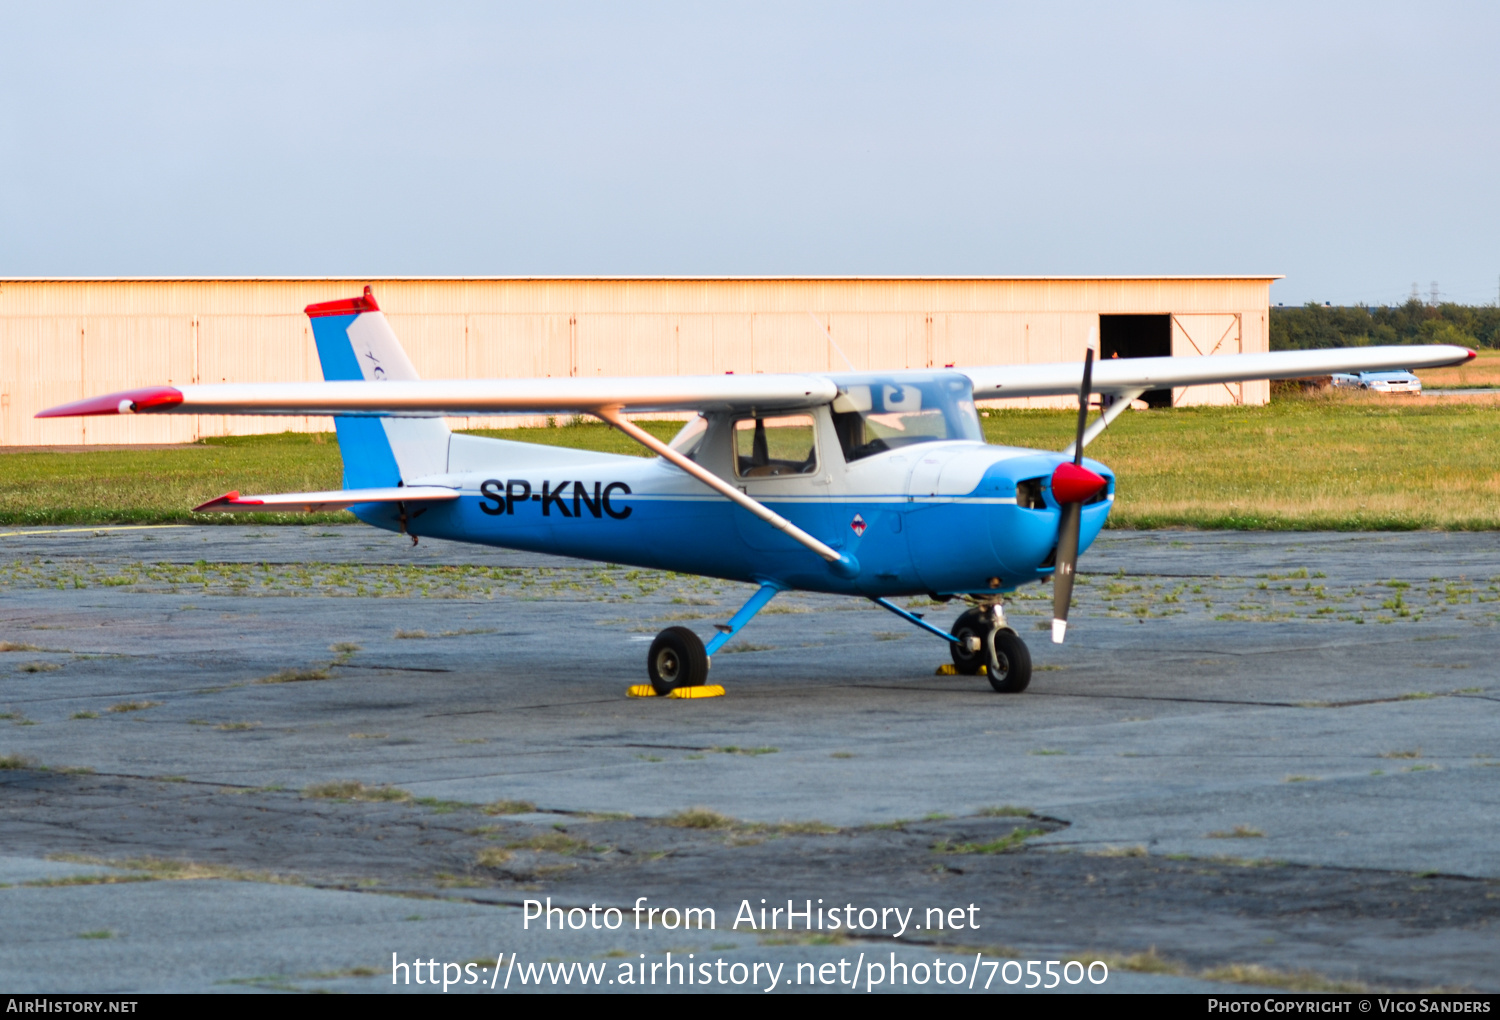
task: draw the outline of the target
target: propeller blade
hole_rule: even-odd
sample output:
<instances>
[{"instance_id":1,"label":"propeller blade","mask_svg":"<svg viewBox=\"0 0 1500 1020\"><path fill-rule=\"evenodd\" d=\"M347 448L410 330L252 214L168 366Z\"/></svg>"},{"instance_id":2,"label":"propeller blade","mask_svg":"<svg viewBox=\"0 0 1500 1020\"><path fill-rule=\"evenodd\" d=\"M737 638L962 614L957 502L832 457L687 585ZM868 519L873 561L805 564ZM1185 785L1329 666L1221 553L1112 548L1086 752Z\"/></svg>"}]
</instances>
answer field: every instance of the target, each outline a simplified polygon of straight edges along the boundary
<instances>
[{"instance_id":1,"label":"propeller blade","mask_svg":"<svg viewBox=\"0 0 1500 1020\"><path fill-rule=\"evenodd\" d=\"M1074 448L1074 466L1081 464L1089 400L1091 393L1091 379L1093 355L1092 346L1086 350L1082 380L1079 396L1079 405L1077 427Z\"/></svg>"},{"instance_id":2,"label":"propeller blade","mask_svg":"<svg viewBox=\"0 0 1500 1020\"><path fill-rule=\"evenodd\" d=\"M1086 351L1079 397L1077 427L1072 464L1059 465L1052 478L1052 491L1061 508L1058 540L1053 578L1054 586L1054 617L1052 623L1052 642L1060 644L1064 641L1075 576L1081 525L1081 504L1100 490L1106 483L1105 479L1081 466L1092 377L1093 350L1091 345Z\"/></svg>"},{"instance_id":3,"label":"propeller blade","mask_svg":"<svg viewBox=\"0 0 1500 1020\"><path fill-rule=\"evenodd\" d=\"M1056 561L1053 577L1054 587L1054 617L1052 623L1052 643L1063 643L1076 570L1081 521L1081 504L1072 502L1062 505Z\"/></svg>"}]
</instances>

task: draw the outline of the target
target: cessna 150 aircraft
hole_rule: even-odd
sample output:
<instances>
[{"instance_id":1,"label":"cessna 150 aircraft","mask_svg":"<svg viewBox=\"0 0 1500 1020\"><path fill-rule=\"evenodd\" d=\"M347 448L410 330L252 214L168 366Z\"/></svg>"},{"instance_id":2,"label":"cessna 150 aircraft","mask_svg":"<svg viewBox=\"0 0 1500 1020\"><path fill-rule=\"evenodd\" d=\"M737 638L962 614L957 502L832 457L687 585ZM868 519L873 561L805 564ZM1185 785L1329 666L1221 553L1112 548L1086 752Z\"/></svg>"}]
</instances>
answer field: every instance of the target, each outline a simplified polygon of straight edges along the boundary
<instances>
[{"instance_id":1,"label":"cessna 150 aircraft","mask_svg":"<svg viewBox=\"0 0 1500 1020\"><path fill-rule=\"evenodd\" d=\"M315 511L346 507L369 525L405 533L718 577L760 586L706 645L690 628L671 627L658 634L648 653L648 675L658 695L706 684L712 656L779 592L796 589L863 597L947 641L958 672L986 675L996 692L1021 692L1031 680L1030 654L1003 614L1003 594L1029 582L1054 579L1053 642L1064 640L1077 559L1102 529L1114 498L1115 475L1081 453L1133 400L1149 389L1255 379L1293 378L1363 370L1431 367L1469 361L1475 352L1456 346L1374 347L1184 358L1156 357L1076 363L983 366L958 369L690 377L421 381L367 287L362 297L307 306L325 382L164 386L110 394L42 411L38 417L113 414L333 415L344 466L343 490L246 496L234 491L197 507L201 511ZM441 416L505 413L593 414L659 455L651 460L450 433ZM985 444L975 399L1072 394L1079 398L1078 437L1061 453ZM934 626L889 599L922 594L969 603L950 631ZM672 442L665 444L627 419L627 413L697 411ZM1103 413L1086 428L1089 396L1105 399Z\"/></svg>"}]
</instances>

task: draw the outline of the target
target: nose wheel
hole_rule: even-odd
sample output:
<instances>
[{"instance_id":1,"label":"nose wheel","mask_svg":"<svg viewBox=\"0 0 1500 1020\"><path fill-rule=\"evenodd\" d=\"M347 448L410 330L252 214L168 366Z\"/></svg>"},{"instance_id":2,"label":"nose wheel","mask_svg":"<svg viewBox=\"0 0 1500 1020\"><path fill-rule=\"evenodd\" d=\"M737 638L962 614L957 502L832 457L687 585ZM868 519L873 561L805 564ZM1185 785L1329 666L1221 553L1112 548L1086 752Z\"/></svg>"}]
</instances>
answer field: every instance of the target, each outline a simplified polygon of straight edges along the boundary
<instances>
[{"instance_id":1,"label":"nose wheel","mask_svg":"<svg viewBox=\"0 0 1500 1020\"><path fill-rule=\"evenodd\" d=\"M950 644L950 652L956 671L966 675L976 675L982 665L993 690L1002 693L1020 693L1026 689L1031 679L1032 665L1028 648L1015 632L1006 627L996 627L989 608L977 607L965 611L955 623L951 632L959 641Z\"/></svg>"},{"instance_id":2,"label":"nose wheel","mask_svg":"<svg viewBox=\"0 0 1500 1020\"><path fill-rule=\"evenodd\" d=\"M700 686L706 683L709 669L709 658L702 642L694 632L684 627L671 627L659 633L651 644L648 654L648 673L653 688L658 696L666 696L676 688Z\"/></svg>"},{"instance_id":3,"label":"nose wheel","mask_svg":"<svg viewBox=\"0 0 1500 1020\"><path fill-rule=\"evenodd\" d=\"M1020 693L1026 689L1031 679L1032 665L1029 650L1025 644L1012 630L996 629L990 632L984 643L984 650L987 656L986 671L991 687L998 693Z\"/></svg>"}]
</instances>

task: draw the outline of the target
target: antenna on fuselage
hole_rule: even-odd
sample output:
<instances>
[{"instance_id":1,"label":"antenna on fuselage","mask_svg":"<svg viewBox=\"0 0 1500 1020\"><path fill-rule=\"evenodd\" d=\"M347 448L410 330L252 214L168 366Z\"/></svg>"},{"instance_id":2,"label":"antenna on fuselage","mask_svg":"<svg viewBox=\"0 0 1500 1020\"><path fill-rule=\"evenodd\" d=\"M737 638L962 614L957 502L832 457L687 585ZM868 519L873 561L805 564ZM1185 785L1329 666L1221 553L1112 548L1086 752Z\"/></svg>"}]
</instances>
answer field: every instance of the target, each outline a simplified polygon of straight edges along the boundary
<instances>
[{"instance_id":1,"label":"antenna on fuselage","mask_svg":"<svg viewBox=\"0 0 1500 1020\"><path fill-rule=\"evenodd\" d=\"M809 311L807 314L819 327L825 334L829 342L845 363L850 371L856 371L855 367L833 338L830 329L820 320L815 315Z\"/></svg>"}]
</instances>

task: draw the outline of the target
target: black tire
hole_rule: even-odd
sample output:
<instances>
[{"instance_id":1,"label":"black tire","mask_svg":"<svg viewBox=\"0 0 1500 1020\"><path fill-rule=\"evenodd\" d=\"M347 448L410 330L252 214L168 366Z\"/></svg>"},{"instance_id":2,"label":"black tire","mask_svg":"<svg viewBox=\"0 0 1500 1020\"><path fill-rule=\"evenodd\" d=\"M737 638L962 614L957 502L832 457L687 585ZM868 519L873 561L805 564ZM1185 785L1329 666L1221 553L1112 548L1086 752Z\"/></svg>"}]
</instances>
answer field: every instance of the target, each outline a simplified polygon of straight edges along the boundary
<instances>
[{"instance_id":1,"label":"black tire","mask_svg":"<svg viewBox=\"0 0 1500 1020\"><path fill-rule=\"evenodd\" d=\"M1027 646L1014 632L1007 629L993 631L985 640L985 652L988 678L993 689L1000 693L1021 693L1028 687L1032 672L1031 658Z\"/></svg>"},{"instance_id":2,"label":"black tire","mask_svg":"<svg viewBox=\"0 0 1500 1020\"><path fill-rule=\"evenodd\" d=\"M976 675L981 665L987 664L987 655L982 644L980 649L972 652L966 650L963 643L970 637L979 637L982 643L991 624L987 614L976 608L970 608L963 613L954 624L950 632L960 640L956 643L950 642L950 652L954 666L958 673L965 675Z\"/></svg>"},{"instance_id":3,"label":"black tire","mask_svg":"<svg viewBox=\"0 0 1500 1020\"><path fill-rule=\"evenodd\" d=\"M648 652L648 674L653 687L659 696L666 696L675 688L704 685L708 677L709 660L702 642L694 632L684 627L671 627L657 635Z\"/></svg>"}]
</instances>

